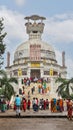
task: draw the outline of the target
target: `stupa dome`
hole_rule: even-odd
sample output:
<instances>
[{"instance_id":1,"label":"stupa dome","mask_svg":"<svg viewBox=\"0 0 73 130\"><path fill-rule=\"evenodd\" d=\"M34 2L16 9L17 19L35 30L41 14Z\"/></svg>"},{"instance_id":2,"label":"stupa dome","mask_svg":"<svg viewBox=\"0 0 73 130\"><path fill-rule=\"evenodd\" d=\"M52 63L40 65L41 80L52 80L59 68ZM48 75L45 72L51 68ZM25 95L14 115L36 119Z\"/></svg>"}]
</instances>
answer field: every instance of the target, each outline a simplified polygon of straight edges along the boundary
<instances>
[{"instance_id":1,"label":"stupa dome","mask_svg":"<svg viewBox=\"0 0 73 130\"><path fill-rule=\"evenodd\" d=\"M40 40L34 39L35 40L32 39L30 40L29 40L19 45L16 50L14 56L14 61L21 58L25 58L28 57L29 59L30 55L30 45L36 45L34 46L39 45L41 46L41 57L45 57L53 60L56 60L55 52L52 46L49 44Z\"/></svg>"}]
</instances>

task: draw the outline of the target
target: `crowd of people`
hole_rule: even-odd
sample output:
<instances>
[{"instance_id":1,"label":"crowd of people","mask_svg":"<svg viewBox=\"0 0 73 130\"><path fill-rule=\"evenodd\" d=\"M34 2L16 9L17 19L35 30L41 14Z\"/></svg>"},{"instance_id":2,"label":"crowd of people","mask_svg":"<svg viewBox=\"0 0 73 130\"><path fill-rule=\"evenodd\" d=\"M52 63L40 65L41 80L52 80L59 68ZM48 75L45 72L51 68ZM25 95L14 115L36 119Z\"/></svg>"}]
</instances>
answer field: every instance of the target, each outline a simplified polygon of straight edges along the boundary
<instances>
[{"instance_id":1,"label":"crowd of people","mask_svg":"<svg viewBox=\"0 0 73 130\"><path fill-rule=\"evenodd\" d=\"M29 99L27 100L24 98L23 97L21 101L21 98L17 95L15 99L14 110L16 110L16 115L20 115L20 110L23 110L24 112L28 109L29 111L31 107L33 110L33 111L38 112L40 110L50 110L52 112L60 112L67 111L68 113L67 117L68 115L68 119L72 120L72 113L73 105L73 101L69 99L68 100L64 99L65 100L61 99L56 99L54 98L49 101L47 98L46 100L42 98L43 99L39 99L35 97L34 97L32 101Z\"/></svg>"},{"instance_id":2,"label":"crowd of people","mask_svg":"<svg viewBox=\"0 0 73 130\"><path fill-rule=\"evenodd\" d=\"M47 94L45 93L49 94L50 90L50 86L48 86L46 80L44 80L43 83L41 83L34 85L36 84L32 85L32 88L30 85L27 93L28 97L31 95L33 95L37 90L38 94ZM22 90L20 87L19 91L20 89L19 94L24 95L26 95L26 92L27 86L23 85L25 86L22 86ZM36 87L36 85L37 85L37 86Z\"/></svg>"},{"instance_id":3,"label":"crowd of people","mask_svg":"<svg viewBox=\"0 0 73 130\"><path fill-rule=\"evenodd\" d=\"M73 101L69 99L60 99L52 98L51 100L47 99L42 99L44 98L40 99L36 98L35 96L31 102L30 97L27 99L24 97L20 98L18 94L15 98L14 103L13 109L16 111L16 116L20 116L21 112L22 111L26 112L26 110L29 110L30 112L30 109L33 109L33 111L38 112L40 110L50 110L52 112L62 112L66 111L68 112L67 116L69 120L72 120L73 103ZM8 100L6 102L5 99L1 99L3 100L0 99L0 109L1 112L5 112L7 110L11 108L10 103Z\"/></svg>"},{"instance_id":4,"label":"crowd of people","mask_svg":"<svg viewBox=\"0 0 73 130\"><path fill-rule=\"evenodd\" d=\"M48 109L49 111L49 103L48 99L44 100L43 98L39 100L37 100L39 99L34 97L32 101L30 99L26 100L27 99L23 97L22 99L17 95L15 99L14 106L14 110L16 110L16 114L17 116L20 115L20 110L23 110L24 112L28 109L29 111L31 107L33 110L33 111L37 112L39 110L44 110Z\"/></svg>"},{"instance_id":5,"label":"crowd of people","mask_svg":"<svg viewBox=\"0 0 73 130\"><path fill-rule=\"evenodd\" d=\"M22 84L27 85L25 86L30 86L30 84L31 82L36 83L42 83L43 85L44 81L49 82L49 79L47 77L46 79L42 78L32 77L28 78L23 78L22 80Z\"/></svg>"}]
</instances>

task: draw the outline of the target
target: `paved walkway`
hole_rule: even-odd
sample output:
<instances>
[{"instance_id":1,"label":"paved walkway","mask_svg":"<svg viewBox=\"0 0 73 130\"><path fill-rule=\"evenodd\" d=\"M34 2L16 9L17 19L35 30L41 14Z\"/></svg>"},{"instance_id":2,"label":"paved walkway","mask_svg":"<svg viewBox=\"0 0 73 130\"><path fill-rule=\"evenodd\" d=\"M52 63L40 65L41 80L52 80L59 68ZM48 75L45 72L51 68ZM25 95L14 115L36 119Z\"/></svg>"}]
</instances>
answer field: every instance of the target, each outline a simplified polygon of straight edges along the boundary
<instances>
[{"instance_id":1,"label":"paved walkway","mask_svg":"<svg viewBox=\"0 0 73 130\"><path fill-rule=\"evenodd\" d=\"M67 120L67 118L0 118L0 130L73 130L73 121Z\"/></svg>"},{"instance_id":2,"label":"paved walkway","mask_svg":"<svg viewBox=\"0 0 73 130\"><path fill-rule=\"evenodd\" d=\"M34 112L32 109L28 111L27 109L25 113L22 109L21 114L21 118L49 118L47 117L54 118L52 117L59 118L67 118L67 112L57 112L53 113L49 110L39 110L38 112ZM13 109L9 109L11 110L7 110L6 112L0 112L0 118L9 117L13 118L16 117L16 113Z\"/></svg>"}]
</instances>

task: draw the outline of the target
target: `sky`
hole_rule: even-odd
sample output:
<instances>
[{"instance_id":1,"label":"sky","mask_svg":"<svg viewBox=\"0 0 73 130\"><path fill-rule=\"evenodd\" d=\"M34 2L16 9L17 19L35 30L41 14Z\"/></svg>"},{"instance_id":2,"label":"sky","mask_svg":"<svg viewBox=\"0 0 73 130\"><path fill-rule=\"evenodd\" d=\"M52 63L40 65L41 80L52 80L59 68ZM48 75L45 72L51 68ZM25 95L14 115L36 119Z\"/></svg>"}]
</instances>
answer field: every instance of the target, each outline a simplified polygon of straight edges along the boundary
<instances>
[{"instance_id":1,"label":"sky","mask_svg":"<svg viewBox=\"0 0 73 130\"><path fill-rule=\"evenodd\" d=\"M44 41L51 45L54 49L56 54L56 58L58 62L58 64L62 65L62 52L65 51L65 63L67 67L67 77L71 78L72 76L73 78L73 0L0 0L0 18L3 17L4 19L4 31L7 32L7 36L5 37L4 42L6 45L6 50L4 56L4 68L7 64L6 61L7 55L7 51L9 51L11 55L11 63L12 65L14 53L18 45L19 45L27 40L28 40L28 36L26 33L25 22L26 22L24 18L27 16L30 16L35 14L37 15L46 17L46 20L44 21L45 25L44 32L42 36L43 41Z\"/></svg>"}]
</instances>

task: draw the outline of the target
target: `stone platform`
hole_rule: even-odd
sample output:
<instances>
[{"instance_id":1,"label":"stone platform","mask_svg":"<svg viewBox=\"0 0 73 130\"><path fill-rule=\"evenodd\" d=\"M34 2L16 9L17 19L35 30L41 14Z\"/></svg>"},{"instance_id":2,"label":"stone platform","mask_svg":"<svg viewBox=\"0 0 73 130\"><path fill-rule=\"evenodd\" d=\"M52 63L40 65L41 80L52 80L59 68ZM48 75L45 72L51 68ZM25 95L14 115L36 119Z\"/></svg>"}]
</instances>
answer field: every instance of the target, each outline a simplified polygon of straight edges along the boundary
<instances>
[{"instance_id":1,"label":"stone platform","mask_svg":"<svg viewBox=\"0 0 73 130\"><path fill-rule=\"evenodd\" d=\"M67 118L67 112L57 112L53 113L49 110L39 110L38 112L34 112L32 109L28 111L27 109L26 112L22 111L21 110L21 114L20 118ZM9 109L11 110L7 110L6 112L0 112L0 118L16 118L16 113L13 109Z\"/></svg>"}]
</instances>

